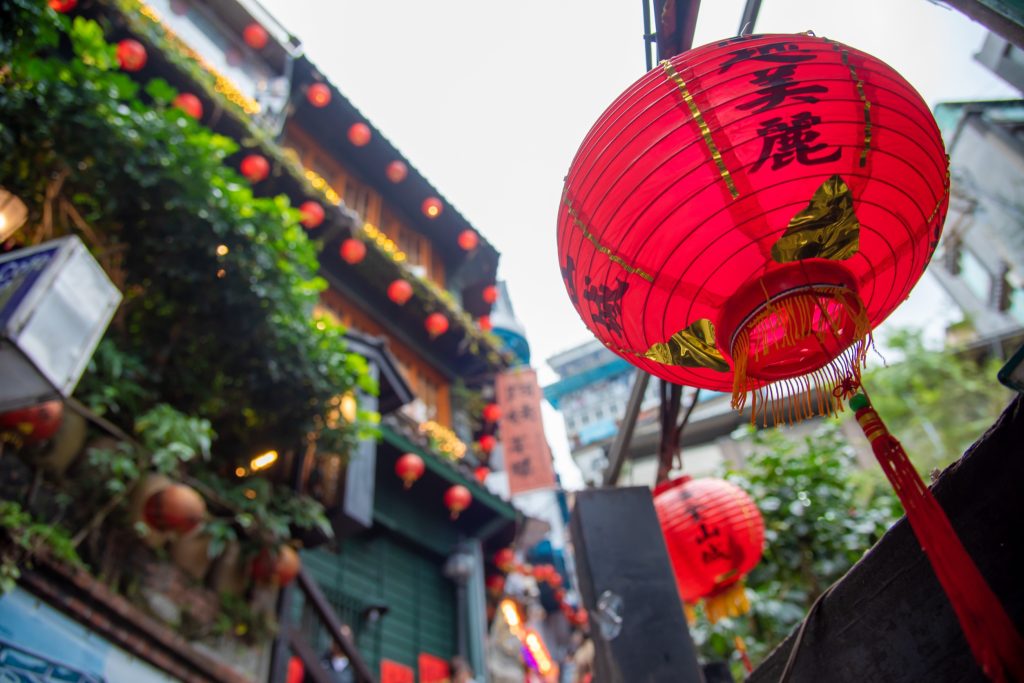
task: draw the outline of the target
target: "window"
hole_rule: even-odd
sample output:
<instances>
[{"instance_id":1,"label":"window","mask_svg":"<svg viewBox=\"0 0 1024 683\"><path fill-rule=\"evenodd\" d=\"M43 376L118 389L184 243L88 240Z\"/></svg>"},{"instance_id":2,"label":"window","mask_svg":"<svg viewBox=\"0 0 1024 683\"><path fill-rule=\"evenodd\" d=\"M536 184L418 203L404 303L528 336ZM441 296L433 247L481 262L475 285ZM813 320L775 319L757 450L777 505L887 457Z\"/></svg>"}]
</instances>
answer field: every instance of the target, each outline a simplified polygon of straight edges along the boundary
<instances>
[{"instance_id":1,"label":"window","mask_svg":"<svg viewBox=\"0 0 1024 683\"><path fill-rule=\"evenodd\" d=\"M959 267L959 275L970 291L980 300L987 303L991 301L994 278L978 257L973 254L968 248L960 249Z\"/></svg>"}]
</instances>

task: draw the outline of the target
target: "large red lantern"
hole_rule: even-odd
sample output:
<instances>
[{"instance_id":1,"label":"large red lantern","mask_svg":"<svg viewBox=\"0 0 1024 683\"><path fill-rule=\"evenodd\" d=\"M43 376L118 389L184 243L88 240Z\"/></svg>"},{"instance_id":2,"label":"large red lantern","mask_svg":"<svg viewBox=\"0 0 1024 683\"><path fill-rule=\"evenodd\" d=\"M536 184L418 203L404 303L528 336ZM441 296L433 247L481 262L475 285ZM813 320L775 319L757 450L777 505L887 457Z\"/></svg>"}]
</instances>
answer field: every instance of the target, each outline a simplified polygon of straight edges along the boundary
<instances>
[{"instance_id":1,"label":"large red lantern","mask_svg":"<svg viewBox=\"0 0 1024 683\"><path fill-rule=\"evenodd\" d=\"M395 471L398 476L403 482L404 488L409 489L424 474L425 468L425 464L423 460L420 456L413 453L405 453L396 462Z\"/></svg>"},{"instance_id":2,"label":"large red lantern","mask_svg":"<svg viewBox=\"0 0 1024 683\"><path fill-rule=\"evenodd\" d=\"M172 531L184 534L197 527L206 515L206 505L204 499L192 488L183 484L172 484L154 492L146 499L143 510L143 518L151 528L163 532Z\"/></svg>"},{"instance_id":3,"label":"large red lantern","mask_svg":"<svg viewBox=\"0 0 1024 683\"><path fill-rule=\"evenodd\" d=\"M413 289L411 284L407 281L403 279L397 279L390 284L387 290L387 294L390 300L400 306L408 302L413 294Z\"/></svg>"},{"instance_id":4,"label":"large red lantern","mask_svg":"<svg viewBox=\"0 0 1024 683\"><path fill-rule=\"evenodd\" d=\"M486 434L481 436L478 442L481 451L489 455L493 450L497 443L497 439L492 434Z\"/></svg>"},{"instance_id":5,"label":"large red lantern","mask_svg":"<svg viewBox=\"0 0 1024 683\"><path fill-rule=\"evenodd\" d=\"M760 561L764 540L764 523L760 512L750 497L742 489L724 480L710 478L694 479L685 476L659 485L654 491L654 505L662 529L682 600L691 605L704 598L706 613L712 622L725 615L736 616L749 610L742 579Z\"/></svg>"},{"instance_id":6,"label":"large red lantern","mask_svg":"<svg viewBox=\"0 0 1024 683\"><path fill-rule=\"evenodd\" d=\"M371 129L364 123L358 122L351 125L348 131L348 139L355 147L362 147L369 143L372 136Z\"/></svg>"},{"instance_id":7,"label":"large red lantern","mask_svg":"<svg viewBox=\"0 0 1024 683\"><path fill-rule=\"evenodd\" d=\"M392 160L387 166L385 170L385 175L389 181L396 184L401 182L407 177L408 169L405 163L399 160Z\"/></svg>"},{"instance_id":8,"label":"large red lantern","mask_svg":"<svg viewBox=\"0 0 1024 683\"><path fill-rule=\"evenodd\" d=\"M147 53L143 45L138 41L131 39L124 39L118 43L116 50L116 56L119 65L122 70L130 72L136 72L144 68L147 61Z\"/></svg>"},{"instance_id":9,"label":"large red lantern","mask_svg":"<svg viewBox=\"0 0 1024 683\"><path fill-rule=\"evenodd\" d=\"M446 507L450 511L451 519L457 519L460 514L472 504L472 495L468 489L461 485L453 485L444 493L444 503Z\"/></svg>"},{"instance_id":10,"label":"large red lantern","mask_svg":"<svg viewBox=\"0 0 1024 683\"><path fill-rule=\"evenodd\" d=\"M262 50L268 44L268 32L259 24L254 22L246 26L243 31L243 40L249 47L255 50Z\"/></svg>"},{"instance_id":11,"label":"large red lantern","mask_svg":"<svg viewBox=\"0 0 1024 683\"><path fill-rule=\"evenodd\" d=\"M426 330L432 339L444 334L449 329L449 321L443 314L436 312L427 316L424 323Z\"/></svg>"},{"instance_id":12,"label":"large red lantern","mask_svg":"<svg viewBox=\"0 0 1024 683\"><path fill-rule=\"evenodd\" d=\"M339 250L341 258L347 263L351 265L355 265L361 262L366 254L366 246L361 240L353 238L347 238L342 243Z\"/></svg>"},{"instance_id":13,"label":"large red lantern","mask_svg":"<svg viewBox=\"0 0 1024 683\"><path fill-rule=\"evenodd\" d=\"M247 178L250 182L257 183L265 179L269 175L270 167L266 158L258 154L251 154L244 157L240 165L240 170L243 176Z\"/></svg>"},{"instance_id":14,"label":"large red lantern","mask_svg":"<svg viewBox=\"0 0 1024 683\"><path fill-rule=\"evenodd\" d=\"M319 226L323 221L325 217L325 211L319 202L310 200L302 203L299 207L301 214L301 224L307 229L313 229Z\"/></svg>"},{"instance_id":15,"label":"large red lantern","mask_svg":"<svg viewBox=\"0 0 1024 683\"><path fill-rule=\"evenodd\" d=\"M173 101L173 106L179 109L192 118L197 120L202 118L203 108L201 100L195 95L191 93L179 93Z\"/></svg>"},{"instance_id":16,"label":"large red lantern","mask_svg":"<svg viewBox=\"0 0 1024 683\"><path fill-rule=\"evenodd\" d=\"M52 400L40 404L8 412L0 415L0 441L7 440L23 444L30 444L42 442L54 436L60 427L63 416L63 403L58 400Z\"/></svg>"},{"instance_id":17,"label":"large red lantern","mask_svg":"<svg viewBox=\"0 0 1024 683\"><path fill-rule=\"evenodd\" d=\"M482 412L482 415L485 421L489 423L495 423L500 419L501 411L498 404L493 402L485 405Z\"/></svg>"},{"instance_id":18,"label":"large red lantern","mask_svg":"<svg viewBox=\"0 0 1024 683\"><path fill-rule=\"evenodd\" d=\"M903 301L924 270L937 243L948 203L948 172L942 139L926 103L898 73L877 59L833 41L808 35L765 35L730 39L680 54L645 75L608 108L584 140L567 175L558 220L559 260L567 290L584 322L610 349L652 374L675 383L732 392L737 409L753 391L754 413L782 421L837 411L840 395L859 379L870 331Z\"/></svg>"},{"instance_id":19,"label":"large red lantern","mask_svg":"<svg viewBox=\"0 0 1024 683\"><path fill-rule=\"evenodd\" d=\"M321 108L327 106L331 99L331 93L330 89L326 84L320 83L313 83L308 87L306 95L311 105L317 108Z\"/></svg>"}]
</instances>

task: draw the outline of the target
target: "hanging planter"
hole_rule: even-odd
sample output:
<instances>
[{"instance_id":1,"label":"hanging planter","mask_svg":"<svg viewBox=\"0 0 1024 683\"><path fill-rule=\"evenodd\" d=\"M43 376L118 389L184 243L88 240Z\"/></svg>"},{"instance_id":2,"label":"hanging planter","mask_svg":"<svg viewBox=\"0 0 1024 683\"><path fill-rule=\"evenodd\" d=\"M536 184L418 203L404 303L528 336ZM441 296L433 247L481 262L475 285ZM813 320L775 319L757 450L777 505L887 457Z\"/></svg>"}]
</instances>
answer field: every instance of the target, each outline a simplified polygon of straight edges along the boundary
<instances>
[{"instance_id":1,"label":"hanging planter","mask_svg":"<svg viewBox=\"0 0 1024 683\"><path fill-rule=\"evenodd\" d=\"M425 464L423 460L420 456L413 453L406 453L396 461L395 472L402 481L405 489L409 489L417 481L421 478L425 471Z\"/></svg>"},{"instance_id":2,"label":"hanging planter","mask_svg":"<svg viewBox=\"0 0 1024 683\"><path fill-rule=\"evenodd\" d=\"M764 543L764 521L754 501L742 489L727 481L710 478L692 479L685 476L659 485L654 492L654 504L682 600L690 606L703 599L708 619L713 622L724 616L739 616L749 610L743 579L760 561Z\"/></svg>"},{"instance_id":3,"label":"hanging planter","mask_svg":"<svg viewBox=\"0 0 1024 683\"><path fill-rule=\"evenodd\" d=\"M451 519L456 520L462 512L468 508L472 502L472 495L468 489L461 485L455 485L448 488L444 495L444 502L445 506L450 512Z\"/></svg>"}]
</instances>

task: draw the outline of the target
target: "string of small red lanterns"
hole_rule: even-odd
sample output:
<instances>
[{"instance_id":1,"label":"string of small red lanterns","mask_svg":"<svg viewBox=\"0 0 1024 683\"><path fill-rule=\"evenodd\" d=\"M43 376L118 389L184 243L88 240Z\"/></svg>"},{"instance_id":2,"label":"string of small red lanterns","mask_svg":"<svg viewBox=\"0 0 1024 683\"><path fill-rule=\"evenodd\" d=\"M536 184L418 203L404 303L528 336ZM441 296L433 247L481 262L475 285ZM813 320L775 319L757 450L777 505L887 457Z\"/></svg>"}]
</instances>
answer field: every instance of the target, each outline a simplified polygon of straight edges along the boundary
<instances>
[{"instance_id":1,"label":"string of small red lanterns","mask_svg":"<svg viewBox=\"0 0 1024 683\"><path fill-rule=\"evenodd\" d=\"M515 559L514 551L510 548L504 548L497 551L492 559L498 570L506 574L517 574L533 577L538 584L546 584L551 590L553 597L558 604L560 610L570 624L579 627L585 626L588 622L587 611L583 608L576 608L566 602L566 592L563 587L562 577L556 567L550 564L542 564L532 565L520 563ZM492 574L484 580L488 591L495 599L500 598L503 593L505 584L505 578L499 574Z\"/></svg>"}]
</instances>

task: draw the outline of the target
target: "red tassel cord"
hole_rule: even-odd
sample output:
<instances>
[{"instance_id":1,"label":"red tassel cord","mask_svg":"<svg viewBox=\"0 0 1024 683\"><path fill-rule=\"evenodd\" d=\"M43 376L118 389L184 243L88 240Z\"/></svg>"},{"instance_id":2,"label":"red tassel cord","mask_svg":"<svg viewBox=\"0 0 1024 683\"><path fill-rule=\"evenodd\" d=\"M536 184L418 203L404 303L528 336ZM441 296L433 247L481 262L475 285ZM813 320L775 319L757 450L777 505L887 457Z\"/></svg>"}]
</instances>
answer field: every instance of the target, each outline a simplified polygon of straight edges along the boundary
<instances>
[{"instance_id":1,"label":"red tassel cord","mask_svg":"<svg viewBox=\"0 0 1024 683\"><path fill-rule=\"evenodd\" d=\"M909 522L955 612L973 655L987 677L996 682L1024 681L1024 642L1011 620L962 544L945 513L910 461L900 442L892 436L865 396L860 393L851 399L850 405L881 466L903 505Z\"/></svg>"}]
</instances>

